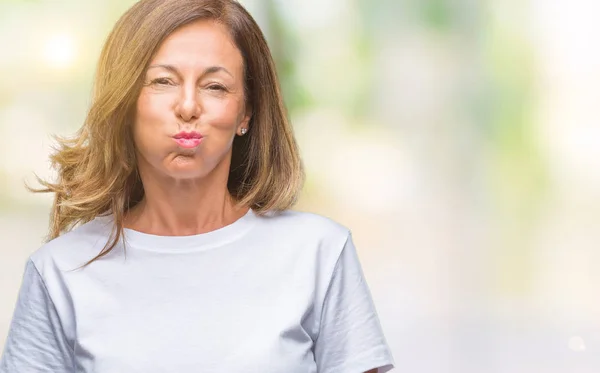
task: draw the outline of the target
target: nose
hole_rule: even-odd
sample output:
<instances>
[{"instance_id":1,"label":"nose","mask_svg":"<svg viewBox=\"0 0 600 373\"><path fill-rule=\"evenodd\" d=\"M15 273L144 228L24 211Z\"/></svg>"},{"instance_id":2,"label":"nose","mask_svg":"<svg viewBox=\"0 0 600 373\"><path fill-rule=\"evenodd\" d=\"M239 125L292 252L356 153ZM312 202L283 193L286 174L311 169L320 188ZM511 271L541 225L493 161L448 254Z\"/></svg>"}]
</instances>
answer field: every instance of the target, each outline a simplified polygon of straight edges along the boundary
<instances>
[{"instance_id":1,"label":"nose","mask_svg":"<svg viewBox=\"0 0 600 373\"><path fill-rule=\"evenodd\" d=\"M181 92L176 105L175 110L177 116L181 121L186 122L190 122L198 119L201 111L200 102L198 97L198 93L195 87L186 86L182 88Z\"/></svg>"}]
</instances>

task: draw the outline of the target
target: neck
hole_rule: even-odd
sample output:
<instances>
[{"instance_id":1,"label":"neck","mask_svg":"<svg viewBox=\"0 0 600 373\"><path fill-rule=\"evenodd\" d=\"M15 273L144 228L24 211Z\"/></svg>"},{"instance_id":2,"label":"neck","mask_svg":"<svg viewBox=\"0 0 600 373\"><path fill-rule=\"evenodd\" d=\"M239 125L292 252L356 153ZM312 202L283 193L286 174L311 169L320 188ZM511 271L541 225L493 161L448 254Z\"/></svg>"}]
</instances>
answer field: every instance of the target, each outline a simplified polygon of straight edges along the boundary
<instances>
[{"instance_id":1,"label":"neck","mask_svg":"<svg viewBox=\"0 0 600 373\"><path fill-rule=\"evenodd\" d=\"M155 177L141 171L140 175L144 188L145 195L142 201L126 214L124 227L146 233L164 236L182 236L199 234L209 232L221 228L234 222L240 218L248 211L247 207L237 205L229 193L227 187L227 172L224 176L218 177L219 172L198 180L177 180Z\"/></svg>"}]
</instances>

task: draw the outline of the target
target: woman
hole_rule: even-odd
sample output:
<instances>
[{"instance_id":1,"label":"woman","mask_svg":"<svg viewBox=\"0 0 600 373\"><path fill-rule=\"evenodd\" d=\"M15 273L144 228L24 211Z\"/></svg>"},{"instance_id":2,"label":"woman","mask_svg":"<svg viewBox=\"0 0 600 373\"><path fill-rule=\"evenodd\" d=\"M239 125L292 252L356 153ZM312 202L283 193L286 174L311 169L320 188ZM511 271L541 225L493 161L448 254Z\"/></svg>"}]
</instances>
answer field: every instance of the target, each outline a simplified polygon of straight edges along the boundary
<instances>
[{"instance_id":1,"label":"woman","mask_svg":"<svg viewBox=\"0 0 600 373\"><path fill-rule=\"evenodd\" d=\"M250 15L233 0L144 0L134 5L117 23L102 52L96 77L94 99L84 126L75 139L63 142L52 159L59 172L57 183L44 182L44 192L55 192L50 241L34 253L28 262L0 368L1 373L42 372L188 372L335 373L387 372L393 365L348 229L317 215L290 211L302 183L302 169L295 140L286 117L272 59L262 33Z\"/></svg>"}]
</instances>

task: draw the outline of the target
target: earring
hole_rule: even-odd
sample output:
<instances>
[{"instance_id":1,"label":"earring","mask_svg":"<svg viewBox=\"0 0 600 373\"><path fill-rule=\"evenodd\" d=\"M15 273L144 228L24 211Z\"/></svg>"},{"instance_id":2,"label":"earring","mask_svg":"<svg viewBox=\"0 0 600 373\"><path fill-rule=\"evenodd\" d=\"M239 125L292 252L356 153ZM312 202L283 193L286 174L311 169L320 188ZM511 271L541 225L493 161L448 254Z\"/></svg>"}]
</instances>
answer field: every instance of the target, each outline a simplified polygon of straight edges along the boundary
<instances>
[{"instance_id":1,"label":"earring","mask_svg":"<svg viewBox=\"0 0 600 373\"><path fill-rule=\"evenodd\" d=\"M247 133L247 129L246 128L242 128L241 130L241 134L242 136L246 134Z\"/></svg>"}]
</instances>

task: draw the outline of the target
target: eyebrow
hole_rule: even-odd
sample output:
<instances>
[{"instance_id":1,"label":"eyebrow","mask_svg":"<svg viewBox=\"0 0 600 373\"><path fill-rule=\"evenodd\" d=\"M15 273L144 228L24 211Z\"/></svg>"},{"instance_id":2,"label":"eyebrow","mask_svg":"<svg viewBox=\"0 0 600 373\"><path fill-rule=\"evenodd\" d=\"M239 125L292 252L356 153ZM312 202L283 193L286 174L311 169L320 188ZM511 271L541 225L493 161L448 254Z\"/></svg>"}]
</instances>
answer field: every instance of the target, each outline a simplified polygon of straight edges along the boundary
<instances>
[{"instance_id":1,"label":"eyebrow","mask_svg":"<svg viewBox=\"0 0 600 373\"><path fill-rule=\"evenodd\" d=\"M233 78L233 75L225 68L221 66L211 66L209 67L208 67L203 71L202 76L216 73L222 71L224 72ZM148 70L155 68L162 68L168 70L177 75L179 76L183 75L180 72L175 66L167 64L156 64L148 67Z\"/></svg>"}]
</instances>

